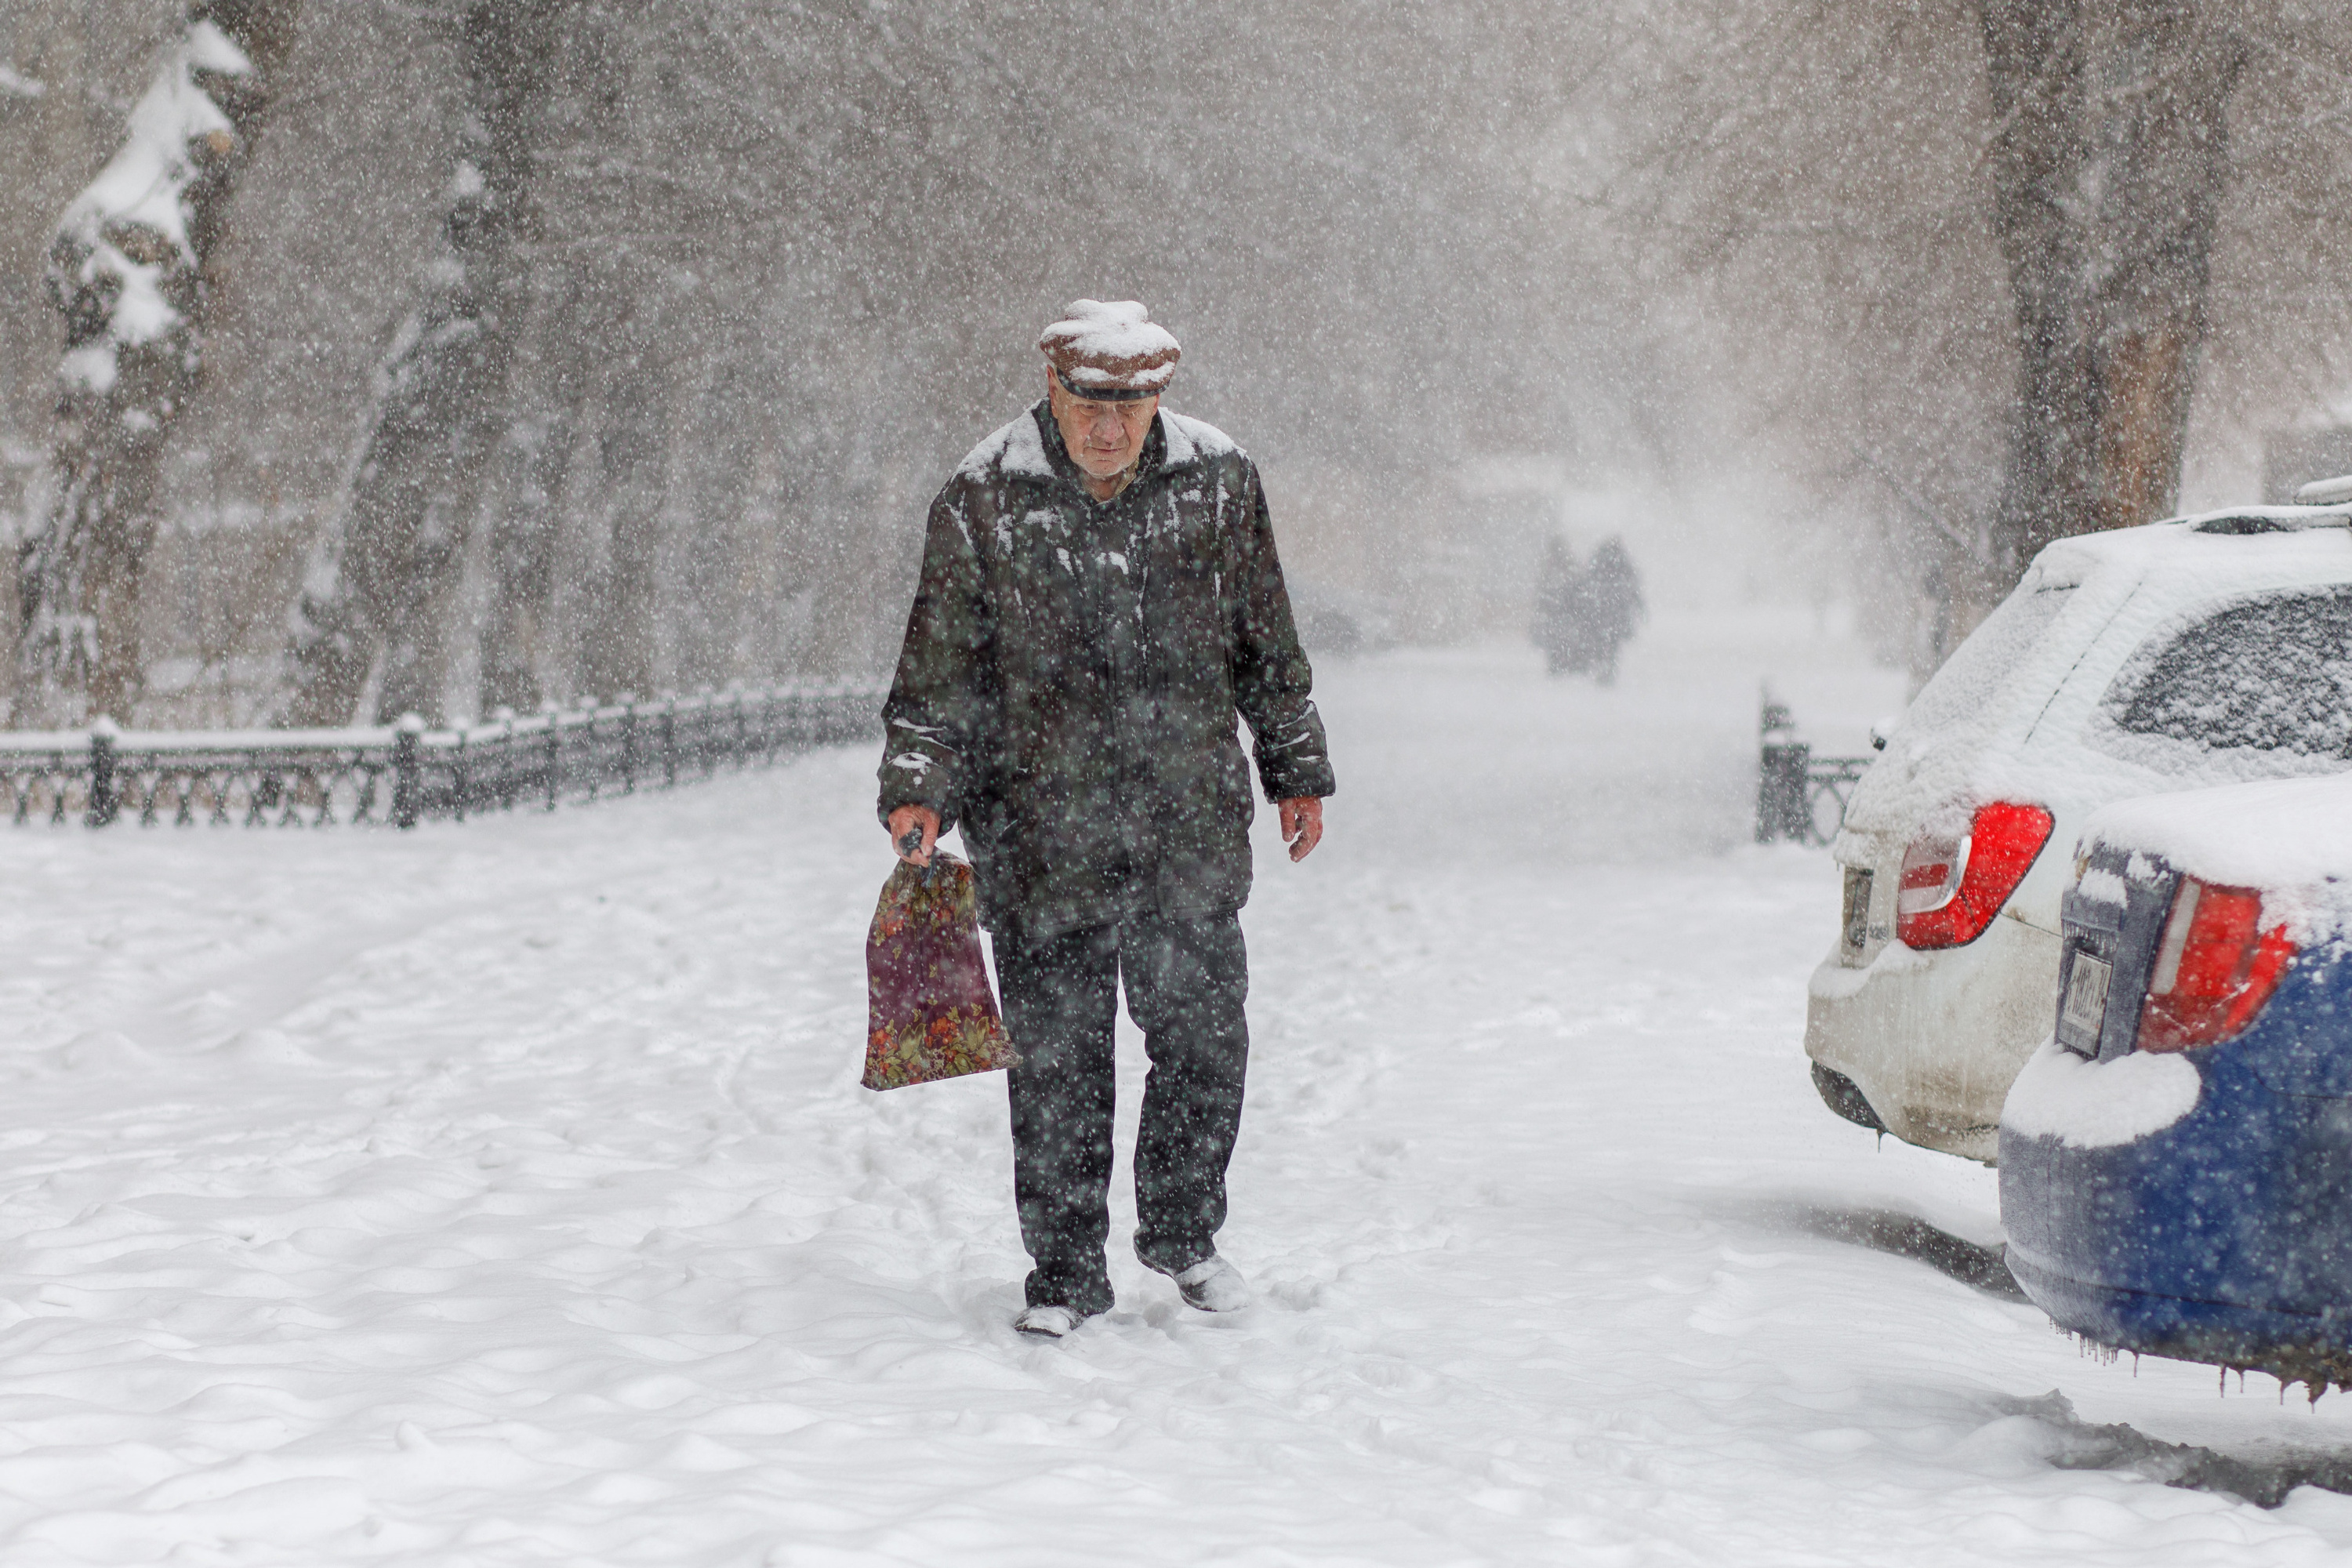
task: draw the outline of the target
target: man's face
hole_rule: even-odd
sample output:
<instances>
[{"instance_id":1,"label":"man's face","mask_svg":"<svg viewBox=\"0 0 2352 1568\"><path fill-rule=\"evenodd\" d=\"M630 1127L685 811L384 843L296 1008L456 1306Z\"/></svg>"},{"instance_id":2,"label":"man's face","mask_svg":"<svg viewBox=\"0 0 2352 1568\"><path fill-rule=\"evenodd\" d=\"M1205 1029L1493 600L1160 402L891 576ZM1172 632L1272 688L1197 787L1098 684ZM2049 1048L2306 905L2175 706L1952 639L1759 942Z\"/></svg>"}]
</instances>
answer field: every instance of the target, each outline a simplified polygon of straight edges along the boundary
<instances>
[{"instance_id":1,"label":"man's face","mask_svg":"<svg viewBox=\"0 0 2352 1568\"><path fill-rule=\"evenodd\" d=\"M1097 479L1109 479L1127 470L1138 458L1157 412L1159 396L1129 401L1100 401L1078 398L1066 391L1051 370L1047 372L1051 407L1071 458L1085 473Z\"/></svg>"}]
</instances>

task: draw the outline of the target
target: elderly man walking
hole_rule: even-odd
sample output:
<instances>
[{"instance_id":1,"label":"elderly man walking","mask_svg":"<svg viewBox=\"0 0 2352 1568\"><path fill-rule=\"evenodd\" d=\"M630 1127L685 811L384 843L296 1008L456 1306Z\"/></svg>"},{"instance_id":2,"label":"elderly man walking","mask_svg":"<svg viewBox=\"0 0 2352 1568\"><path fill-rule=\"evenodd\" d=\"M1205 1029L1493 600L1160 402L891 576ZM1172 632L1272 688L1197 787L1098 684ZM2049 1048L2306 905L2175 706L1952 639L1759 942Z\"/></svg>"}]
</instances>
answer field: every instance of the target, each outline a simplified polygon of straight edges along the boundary
<instances>
[{"instance_id":1,"label":"elderly man walking","mask_svg":"<svg viewBox=\"0 0 2352 1568\"><path fill-rule=\"evenodd\" d=\"M973 448L931 505L921 574L886 718L878 811L902 854L926 864L940 834L960 825L976 876L982 919L992 934L1006 1025L1022 1061L1009 1075L1017 1215L1033 1267L1017 1330L1056 1338L1114 1304L1105 1260L1114 1102L1114 1024L1120 984L1150 1059L1135 1157L1138 1256L1198 1309L1227 1311L1248 1303L1247 1283L1214 1249L1244 1095L1247 973L1238 914L1252 884L1249 780L1234 720L1247 721L1259 775L1295 862L1315 848L1333 779L1254 462L1218 429L1159 407L1181 351L1139 303L1078 300L1042 337L1048 395Z\"/></svg>"}]
</instances>

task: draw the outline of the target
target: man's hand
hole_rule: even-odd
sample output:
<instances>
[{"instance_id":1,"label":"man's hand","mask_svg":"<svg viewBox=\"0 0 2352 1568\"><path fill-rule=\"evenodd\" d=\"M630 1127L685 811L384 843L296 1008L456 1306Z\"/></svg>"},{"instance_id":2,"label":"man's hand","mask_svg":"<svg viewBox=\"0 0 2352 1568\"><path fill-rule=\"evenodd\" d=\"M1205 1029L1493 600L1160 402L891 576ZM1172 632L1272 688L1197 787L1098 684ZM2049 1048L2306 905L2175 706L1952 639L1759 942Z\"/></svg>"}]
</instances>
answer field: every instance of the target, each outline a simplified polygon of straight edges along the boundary
<instances>
[{"instance_id":1,"label":"man's hand","mask_svg":"<svg viewBox=\"0 0 2352 1568\"><path fill-rule=\"evenodd\" d=\"M1282 838L1289 847L1289 858L1295 862L1301 860L1313 850L1323 836L1322 802L1320 797L1304 796L1286 799L1278 803L1279 824Z\"/></svg>"},{"instance_id":2,"label":"man's hand","mask_svg":"<svg viewBox=\"0 0 2352 1568\"><path fill-rule=\"evenodd\" d=\"M918 867L928 867L940 830L939 813L927 806L909 805L895 808L888 816L887 829L894 847L902 858ZM910 851L907 847L910 833L919 833L919 846Z\"/></svg>"}]
</instances>

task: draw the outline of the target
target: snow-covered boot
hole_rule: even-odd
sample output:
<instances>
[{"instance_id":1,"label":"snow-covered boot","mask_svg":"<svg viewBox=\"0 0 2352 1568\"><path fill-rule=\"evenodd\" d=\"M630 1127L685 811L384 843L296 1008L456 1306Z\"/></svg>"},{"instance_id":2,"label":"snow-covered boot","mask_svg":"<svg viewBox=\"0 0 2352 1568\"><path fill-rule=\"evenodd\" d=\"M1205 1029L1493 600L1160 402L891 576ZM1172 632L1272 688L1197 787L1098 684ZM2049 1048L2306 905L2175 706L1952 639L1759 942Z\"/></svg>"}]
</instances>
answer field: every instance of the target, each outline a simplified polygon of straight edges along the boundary
<instances>
[{"instance_id":1,"label":"snow-covered boot","mask_svg":"<svg viewBox=\"0 0 2352 1568\"><path fill-rule=\"evenodd\" d=\"M1158 1269L1173 1279L1186 1305L1206 1311L1223 1312L1237 1310L1251 1305L1255 1297L1244 1275L1220 1256L1213 1253L1210 1257L1181 1271ZM1159 1268L1149 1258L1144 1259L1148 1267Z\"/></svg>"},{"instance_id":2,"label":"snow-covered boot","mask_svg":"<svg viewBox=\"0 0 2352 1568\"><path fill-rule=\"evenodd\" d=\"M1056 1303L1026 1306L1013 1320L1013 1326L1020 1333L1044 1339L1059 1339L1072 1333L1085 1319L1072 1308Z\"/></svg>"}]
</instances>

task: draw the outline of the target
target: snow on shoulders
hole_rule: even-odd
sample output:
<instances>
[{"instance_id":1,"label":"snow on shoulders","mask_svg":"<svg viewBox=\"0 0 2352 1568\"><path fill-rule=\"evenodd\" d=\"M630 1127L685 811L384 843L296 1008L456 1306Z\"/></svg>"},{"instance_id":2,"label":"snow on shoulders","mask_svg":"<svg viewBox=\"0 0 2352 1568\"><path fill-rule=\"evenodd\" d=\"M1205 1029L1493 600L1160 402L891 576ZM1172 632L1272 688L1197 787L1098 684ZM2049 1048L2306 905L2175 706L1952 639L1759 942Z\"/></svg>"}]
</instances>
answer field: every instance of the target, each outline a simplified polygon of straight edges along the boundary
<instances>
[{"instance_id":1,"label":"snow on shoulders","mask_svg":"<svg viewBox=\"0 0 2352 1568\"><path fill-rule=\"evenodd\" d=\"M1053 474L1033 412L1025 411L977 444L958 466L955 478L984 480L992 472L1049 479Z\"/></svg>"},{"instance_id":2,"label":"snow on shoulders","mask_svg":"<svg viewBox=\"0 0 2352 1568\"><path fill-rule=\"evenodd\" d=\"M1171 466L1229 456L1244 455L1240 446L1220 429L1207 423L1162 407L1160 416L1165 432L1168 463Z\"/></svg>"},{"instance_id":3,"label":"snow on shoulders","mask_svg":"<svg viewBox=\"0 0 2352 1568\"><path fill-rule=\"evenodd\" d=\"M2095 813L2086 826L2085 841L2158 854L2177 868L2212 883L2276 889L2311 887L2325 881L2352 879L2352 777L2337 776L2234 784L2121 801Z\"/></svg>"}]
</instances>

